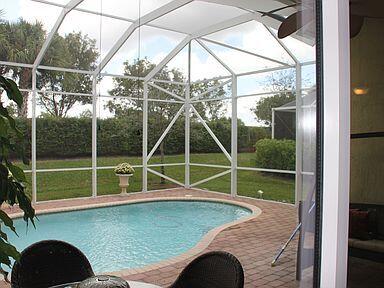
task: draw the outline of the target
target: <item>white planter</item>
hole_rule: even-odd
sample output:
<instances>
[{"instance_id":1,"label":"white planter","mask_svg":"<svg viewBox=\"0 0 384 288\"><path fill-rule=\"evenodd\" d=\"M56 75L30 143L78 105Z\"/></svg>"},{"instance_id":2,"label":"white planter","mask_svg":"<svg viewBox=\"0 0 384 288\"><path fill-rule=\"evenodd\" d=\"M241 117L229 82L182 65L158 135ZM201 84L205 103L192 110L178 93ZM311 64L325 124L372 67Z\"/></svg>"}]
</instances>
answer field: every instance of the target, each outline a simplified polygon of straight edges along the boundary
<instances>
[{"instance_id":1,"label":"white planter","mask_svg":"<svg viewBox=\"0 0 384 288\"><path fill-rule=\"evenodd\" d=\"M129 185L129 178L133 176L133 174L116 174L117 177L118 175L120 182L119 181L119 186L121 189L121 194L127 194L127 188Z\"/></svg>"}]
</instances>

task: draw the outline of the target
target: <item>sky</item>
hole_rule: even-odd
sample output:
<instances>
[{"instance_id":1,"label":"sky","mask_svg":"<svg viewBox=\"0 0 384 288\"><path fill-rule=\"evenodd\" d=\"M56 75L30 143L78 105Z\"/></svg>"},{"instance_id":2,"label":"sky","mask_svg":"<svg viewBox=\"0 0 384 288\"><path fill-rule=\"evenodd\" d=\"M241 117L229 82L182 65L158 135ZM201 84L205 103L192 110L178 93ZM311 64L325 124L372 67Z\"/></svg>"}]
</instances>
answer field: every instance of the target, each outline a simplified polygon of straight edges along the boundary
<instances>
[{"instance_id":1,"label":"sky","mask_svg":"<svg viewBox=\"0 0 384 288\"><path fill-rule=\"evenodd\" d=\"M131 62L140 55L157 64L186 36L182 34L149 27L144 27L134 33L113 58L103 71L108 73L123 74L123 62L127 60ZM268 33L262 25L254 21L210 35L206 38L217 41L292 64L292 61L288 55ZM96 46L100 49L102 58L129 26L129 22L92 15L77 11L71 11L63 22L58 32L62 35L78 30L96 40ZM220 22L244 13L236 8L195 1L165 17L156 20L155 24L166 26L190 32L198 30L202 27ZM15 21L20 17L32 22L38 21L42 22L46 30L50 31L62 9L28 0L0 0L0 8L5 11L4 19ZM226 48L208 42L204 43L236 73L246 72L265 68L276 67L278 64L241 52ZM191 76L193 81L217 76L228 75L227 70L199 45L196 41L192 46ZM136 20L139 14L138 0L86 0L78 7L111 14ZM238 95L244 95L268 91L265 74L238 78ZM284 44L302 61L313 61L315 48L292 38L284 40ZM250 109L261 97L247 97L239 99L238 114L245 124L252 126L259 125ZM168 64L168 68L177 68L186 73L187 69L187 53L185 49ZM169 2L171 0L142 0L140 9L142 15ZM314 66L308 66L303 69L303 83L309 86L314 83ZM101 82L99 88L101 94L107 94L113 86L112 77L107 77ZM89 106L79 107L73 109L72 113L77 114ZM108 117L108 112L99 105L100 113L103 117ZM50 0L54 2L64 4L69 0Z\"/></svg>"}]
</instances>

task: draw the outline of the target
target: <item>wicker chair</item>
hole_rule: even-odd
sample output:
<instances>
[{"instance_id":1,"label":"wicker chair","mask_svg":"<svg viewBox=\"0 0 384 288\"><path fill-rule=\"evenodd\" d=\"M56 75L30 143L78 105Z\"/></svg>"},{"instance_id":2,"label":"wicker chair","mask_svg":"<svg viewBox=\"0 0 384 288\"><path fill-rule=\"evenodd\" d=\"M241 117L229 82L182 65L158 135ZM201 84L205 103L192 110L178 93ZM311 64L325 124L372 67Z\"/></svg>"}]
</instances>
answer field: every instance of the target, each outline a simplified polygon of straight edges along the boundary
<instances>
[{"instance_id":1,"label":"wicker chair","mask_svg":"<svg viewBox=\"0 0 384 288\"><path fill-rule=\"evenodd\" d=\"M35 243L25 249L21 254L20 261L15 263L12 270L11 279L11 288L44 288L72 282L81 281L94 275L91 265L85 255L77 248L65 242L56 240L48 240Z\"/></svg>"},{"instance_id":2,"label":"wicker chair","mask_svg":"<svg viewBox=\"0 0 384 288\"><path fill-rule=\"evenodd\" d=\"M169 288L243 288L244 284L244 273L240 262L235 256L226 252L218 251L216 252L209 252L198 257L186 266L177 279Z\"/></svg>"}]
</instances>

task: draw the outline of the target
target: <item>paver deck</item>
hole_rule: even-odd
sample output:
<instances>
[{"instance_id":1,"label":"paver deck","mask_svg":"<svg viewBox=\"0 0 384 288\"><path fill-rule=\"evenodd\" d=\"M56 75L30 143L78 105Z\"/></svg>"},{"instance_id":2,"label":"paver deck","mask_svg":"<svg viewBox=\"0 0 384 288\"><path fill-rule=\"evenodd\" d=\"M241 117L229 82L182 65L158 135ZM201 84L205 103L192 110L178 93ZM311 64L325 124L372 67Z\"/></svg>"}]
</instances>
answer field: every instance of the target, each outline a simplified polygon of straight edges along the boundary
<instances>
[{"instance_id":1,"label":"paver deck","mask_svg":"<svg viewBox=\"0 0 384 288\"><path fill-rule=\"evenodd\" d=\"M60 207L68 207L122 201L129 199L146 199L156 197L183 197L188 194L194 197L200 197L222 199L232 199L236 201L248 203L259 207L262 211L261 215L249 221L232 226L220 232L202 253L217 250L224 250L233 254L239 259L243 266L245 274L245 288L256 287L260 288L269 287L298 287L295 277L297 241L292 241L274 268L270 264L276 253L289 237L297 222L297 211L295 206L267 201L239 197L233 198L225 194L214 193L205 191L180 188L178 189L144 193L131 194L127 196L108 196L95 198L64 200L39 203L35 205L36 210L50 209ZM169 286L177 277L180 272L196 255L189 259L166 266L162 265L146 272L127 275L126 279L156 284L163 287ZM7 212L14 213L19 212L15 207L11 210L7 209ZM0 282L0 288L10 287L4 282Z\"/></svg>"}]
</instances>

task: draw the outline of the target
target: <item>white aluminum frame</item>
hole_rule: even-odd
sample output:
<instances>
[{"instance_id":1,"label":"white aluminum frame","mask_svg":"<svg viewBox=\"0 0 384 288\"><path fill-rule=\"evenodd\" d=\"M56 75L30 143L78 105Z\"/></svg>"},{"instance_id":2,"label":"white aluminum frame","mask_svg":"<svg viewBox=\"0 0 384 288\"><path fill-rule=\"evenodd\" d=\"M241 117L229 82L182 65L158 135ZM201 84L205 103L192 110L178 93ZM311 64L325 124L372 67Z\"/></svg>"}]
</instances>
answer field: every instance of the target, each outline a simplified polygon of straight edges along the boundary
<instances>
[{"instance_id":1,"label":"white aluminum frame","mask_svg":"<svg viewBox=\"0 0 384 288\"><path fill-rule=\"evenodd\" d=\"M238 167L237 160L237 102L239 98L259 96L288 92L286 91L270 91L246 95L237 95L237 81L239 77L288 69L296 69L296 93L301 94L300 65L307 65L311 63L300 63L293 53L280 41L268 26L264 26L276 41L277 45L281 45L293 61L295 65L206 38L210 34L252 21L262 21L258 12L246 11L241 15L204 28L191 34L182 33L186 36L146 77L139 77L106 73L103 69L129 38L135 30L144 25L174 32L183 33L175 29L171 29L152 24L153 21L195 0L174 0L135 20L125 18L92 11L78 7L84 0L72 0L66 5L55 3L45 0L31 0L33 1L62 8L60 15L47 38L42 48L33 64L16 63L4 61L0 61L0 65L16 66L33 69L31 90L25 89L32 92L32 169L26 172L32 172L32 196L33 202L37 202L36 173L92 170L92 197L97 197L97 170L112 168L110 167L97 167L97 103L100 97L108 97L128 99L138 99L129 95L111 96L98 93L96 79L101 76L122 78L143 81L144 85L144 96L138 100L143 101L143 154L142 165L136 166L143 168L143 181L142 192L148 191L148 172L164 178L174 183L188 188L218 178L231 172L231 196L237 196L237 171L258 171L278 173L296 174L296 178L300 177L300 166L296 166L296 171L291 171L245 167ZM92 167L53 169L36 169L36 98L38 93L49 93L92 97L93 114L92 119ZM66 68L45 66L40 64L53 37L68 14L71 10L117 19L132 23L116 42L94 71L89 71ZM158 165L148 165L149 161L174 124L182 114L185 118L185 162L173 165L185 165L185 183L181 183L150 168ZM195 114L230 162L230 166L193 163L190 162L190 123L191 111ZM208 101L221 101L226 99L231 100L232 116L231 149L230 154L225 148L193 106L196 103ZM37 73L39 69L44 70L86 74L93 75L92 93L73 93L62 91L43 91L36 89ZM183 105L148 154L148 102L178 103ZM210 43L253 56L257 59L269 60L279 66L236 74L236 73L205 44ZM191 44L194 40L221 65L228 71L229 75L200 80L192 82L190 73L191 67ZM156 74L187 46L188 50L188 77L186 83L155 79ZM204 167L221 168L225 171L192 184L190 182L190 166L199 166ZM231 96L218 99L200 99L205 95L227 84L232 84ZM209 82L211 81L222 81L218 84L197 96L191 97L190 88L192 84ZM186 86L185 95L177 95L161 87L155 83L169 83ZM170 99L148 99L148 93L149 86L170 95ZM298 194L296 190L296 200ZM297 162L301 161L298 157ZM165 166L169 164L161 164Z\"/></svg>"},{"instance_id":2,"label":"white aluminum frame","mask_svg":"<svg viewBox=\"0 0 384 288\"><path fill-rule=\"evenodd\" d=\"M188 44L188 84L186 88L185 97L185 177L184 184L185 188L189 188L191 187L190 172L190 129L191 107L191 98L190 100L191 92L191 59L192 53L191 40Z\"/></svg>"},{"instance_id":3,"label":"white aluminum frame","mask_svg":"<svg viewBox=\"0 0 384 288\"><path fill-rule=\"evenodd\" d=\"M349 204L349 198L350 146L350 54L349 11L349 1L323 1L322 5L323 33L323 87L324 91L323 116L323 173L322 210L321 253L321 262L320 287L338 288L347 286L348 238Z\"/></svg>"},{"instance_id":4,"label":"white aluminum frame","mask_svg":"<svg viewBox=\"0 0 384 288\"><path fill-rule=\"evenodd\" d=\"M83 0L71 0L65 5L43 0L30 0L63 8L33 64L0 61L0 65L14 66L32 69L32 88L24 90L32 93L32 133L31 137L32 147L32 168L25 171L32 174L32 201L36 204L37 198L36 174L43 173L92 170L92 196L97 197L97 170L110 169L114 167L97 167L97 152L96 147L97 121L96 108L98 99L108 95L98 95L94 80L91 94L78 95L93 98L92 141L92 167L53 169L36 169L36 100L38 93L44 93L36 88L38 69L94 75L94 79L99 76L117 77L144 81L143 111L143 154L142 165L134 165L143 169L143 192L148 191L147 182L147 171L180 185L187 187L195 186L231 173L231 195L236 197L236 171L258 171L289 174L296 174L296 184L300 183L300 176L309 172L301 171L301 155L297 152L296 171L290 171L237 166L237 141L236 137L237 121L232 122L231 145L231 155L226 151L227 158L231 159L230 166L195 163L190 163L190 116L193 103L201 101L218 101L224 99L194 100L190 99L190 86L195 83L202 83L217 80L229 80L235 86L239 77L288 69L296 69L296 90L297 96L296 111L300 111L302 87L300 70L303 66L314 64L314 62L300 62L296 57L276 36L271 29L277 27L270 21L265 21L259 12L245 11L243 15L216 24L191 34L175 29L153 24L151 21L169 13L192 1L174 0L137 20L106 14L77 7ZM324 179L323 196L322 252L321 287L346 287L347 263L349 183L349 97L350 90L349 73L349 1L322 1L324 50L324 126L324 158L323 175ZM131 27L120 38L95 71L89 71L40 65L46 51L64 19L73 10L115 19L131 23ZM237 74L205 44L207 35L251 21L261 22L269 33L293 60L294 65L267 57L280 66ZM142 25L179 33L186 37L145 77L137 77L105 73L101 71L133 32ZM196 41L225 68L229 71L230 76L223 76L191 82L190 72L187 83L171 82L176 85L183 85L187 88L185 98L172 95L177 101L153 99L148 99L148 85L158 88L155 82L170 82L153 78L161 69L185 47L189 46L188 62L190 71L190 44L192 40ZM185 163L153 164L148 165L148 159L154 152L148 153L148 101L161 101L184 104L179 116L184 112L186 118ZM193 166L219 168L226 171L191 184L189 168ZM185 166L185 184L151 169L160 166ZM226 99L232 99L232 119L237 120L237 98L267 95L275 92L258 93L250 95L237 95L237 90L233 88L231 97ZM266 59L264 56L215 41L219 45L258 57ZM45 91L47 92L68 95L77 95L74 93ZM300 135L297 135L297 151L300 152ZM300 191L300 185L296 185L296 201ZM217 0L207 0L208 2L224 4ZM302 123L298 123L298 129ZM212 137L217 139L213 133Z\"/></svg>"}]
</instances>

